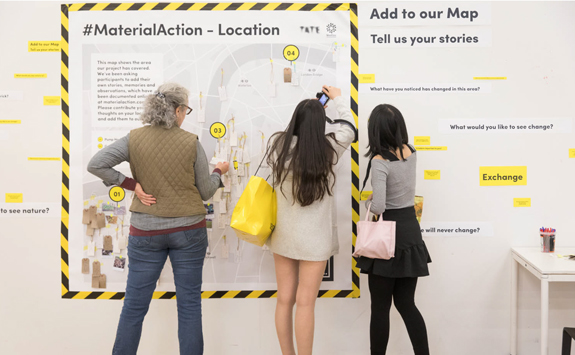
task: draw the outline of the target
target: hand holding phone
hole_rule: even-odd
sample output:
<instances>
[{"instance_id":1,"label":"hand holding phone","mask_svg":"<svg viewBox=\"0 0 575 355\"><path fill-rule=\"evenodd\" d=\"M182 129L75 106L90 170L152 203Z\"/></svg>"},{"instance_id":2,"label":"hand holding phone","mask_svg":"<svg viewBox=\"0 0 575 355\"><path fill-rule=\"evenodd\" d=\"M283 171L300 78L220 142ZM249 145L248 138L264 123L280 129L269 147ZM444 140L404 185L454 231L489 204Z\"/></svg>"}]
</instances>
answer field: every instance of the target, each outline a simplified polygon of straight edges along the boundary
<instances>
[{"instance_id":1,"label":"hand holding phone","mask_svg":"<svg viewBox=\"0 0 575 355\"><path fill-rule=\"evenodd\" d=\"M327 102L329 101L329 97L326 93L322 92L318 92L316 95L316 97L323 106L326 106Z\"/></svg>"}]
</instances>

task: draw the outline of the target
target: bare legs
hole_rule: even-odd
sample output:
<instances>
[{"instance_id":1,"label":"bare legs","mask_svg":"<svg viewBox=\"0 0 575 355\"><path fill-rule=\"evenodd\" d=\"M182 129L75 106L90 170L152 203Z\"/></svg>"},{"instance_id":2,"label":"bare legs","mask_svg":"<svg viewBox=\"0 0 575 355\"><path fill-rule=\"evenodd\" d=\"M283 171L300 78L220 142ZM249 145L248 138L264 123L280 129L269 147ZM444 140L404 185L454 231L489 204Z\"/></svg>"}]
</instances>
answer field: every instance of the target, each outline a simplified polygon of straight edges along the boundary
<instances>
[{"instance_id":1,"label":"bare legs","mask_svg":"<svg viewBox=\"0 0 575 355\"><path fill-rule=\"evenodd\" d=\"M296 304L295 330L298 355L312 355L315 319L314 314L315 304L326 265L326 261L317 262L313 261L298 261L274 254L278 291L276 313L276 328L281 350L283 355L296 355L293 340L293 308Z\"/></svg>"},{"instance_id":2,"label":"bare legs","mask_svg":"<svg viewBox=\"0 0 575 355\"><path fill-rule=\"evenodd\" d=\"M276 329L281 349L283 355L296 355L293 340L293 308L296 301L296 297L298 286L299 261L287 258L274 254L276 276L278 287L277 302L275 318Z\"/></svg>"}]
</instances>

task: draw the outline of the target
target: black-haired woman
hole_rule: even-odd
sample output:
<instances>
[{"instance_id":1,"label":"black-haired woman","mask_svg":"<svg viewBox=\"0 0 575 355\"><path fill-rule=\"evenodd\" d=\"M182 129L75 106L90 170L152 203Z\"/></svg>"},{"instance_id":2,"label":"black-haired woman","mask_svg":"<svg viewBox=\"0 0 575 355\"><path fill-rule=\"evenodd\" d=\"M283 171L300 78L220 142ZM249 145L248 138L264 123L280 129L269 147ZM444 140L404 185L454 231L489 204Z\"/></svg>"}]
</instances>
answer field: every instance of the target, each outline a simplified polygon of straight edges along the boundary
<instances>
[{"instance_id":1,"label":"black-haired woman","mask_svg":"<svg viewBox=\"0 0 575 355\"><path fill-rule=\"evenodd\" d=\"M338 239L332 232L333 188L335 184L334 167L341 156L355 138L355 130L344 124L340 126L336 133L326 134L326 116L324 107L318 100L310 99L299 103L295 110L291 121L286 131L277 133L270 139L268 163L272 170L277 193L277 224L268 244L274 256L278 288L276 312L276 328L281 349L283 355L295 355L293 336L293 308L296 304L295 331L298 355L312 355L314 328L314 313L315 303L328 259L339 251ZM341 94L341 89L324 85L323 90L335 104L341 119L352 121L350 110Z\"/></svg>"},{"instance_id":2,"label":"black-haired woman","mask_svg":"<svg viewBox=\"0 0 575 355\"><path fill-rule=\"evenodd\" d=\"M432 261L421 235L419 223L416 218L414 206L417 155L415 149L408 144L408 134L404 119L400 111L392 105L384 104L376 107L371 113L368 124L369 143L367 156L370 160L364 186L371 169L371 178L373 194L365 206L370 206L372 214L383 215L384 220L396 221L396 242L395 257L389 260L375 259L360 257L357 266L368 275L371 298L371 322L370 327L371 355L386 355L390 325L389 314L392 300L404 321L416 355L429 355L427 334L425 322L414 301L414 296L418 277L429 275L427 264Z\"/></svg>"}]
</instances>

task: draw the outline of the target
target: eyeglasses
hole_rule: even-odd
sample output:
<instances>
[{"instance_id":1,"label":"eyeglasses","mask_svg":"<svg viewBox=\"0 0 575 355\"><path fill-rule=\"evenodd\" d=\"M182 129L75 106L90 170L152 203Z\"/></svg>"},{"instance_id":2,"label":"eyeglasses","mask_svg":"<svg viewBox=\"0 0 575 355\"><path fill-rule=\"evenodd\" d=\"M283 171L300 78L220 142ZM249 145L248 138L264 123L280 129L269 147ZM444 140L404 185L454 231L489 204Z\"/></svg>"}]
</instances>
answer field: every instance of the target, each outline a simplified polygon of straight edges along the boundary
<instances>
[{"instance_id":1,"label":"eyeglasses","mask_svg":"<svg viewBox=\"0 0 575 355\"><path fill-rule=\"evenodd\" d=\"M193 110L192 108L186 105L181 105L188 108L186 115L189 115Z\"/></svg>"}]
</instances>

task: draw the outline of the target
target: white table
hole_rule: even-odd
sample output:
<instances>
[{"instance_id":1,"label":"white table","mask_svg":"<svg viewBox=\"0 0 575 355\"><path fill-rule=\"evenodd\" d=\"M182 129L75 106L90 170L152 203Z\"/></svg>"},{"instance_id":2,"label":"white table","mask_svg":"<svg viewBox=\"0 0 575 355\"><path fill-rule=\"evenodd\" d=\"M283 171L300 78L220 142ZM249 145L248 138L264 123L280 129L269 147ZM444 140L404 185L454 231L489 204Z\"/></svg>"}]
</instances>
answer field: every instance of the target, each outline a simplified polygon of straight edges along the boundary
<instances>
[{"instance_id":1,"label":"white table","mask_svg":"<svg viewBox=\"0 0 575 355\"><path fill-rule=\"evenodd\" d=\"M517 355L517 310L518 278L518 265L525 268L541 281L541 355L548 355L548 336L549 314L549 282L575 282L575 261L567 258L557 258L556 254L575 254L575 247L571 248L558 248L555 253L541 253L540 247L519 247L511 249L513 258L512 265L511 316L511 355Z\"/></svg>"}]
</instances>

